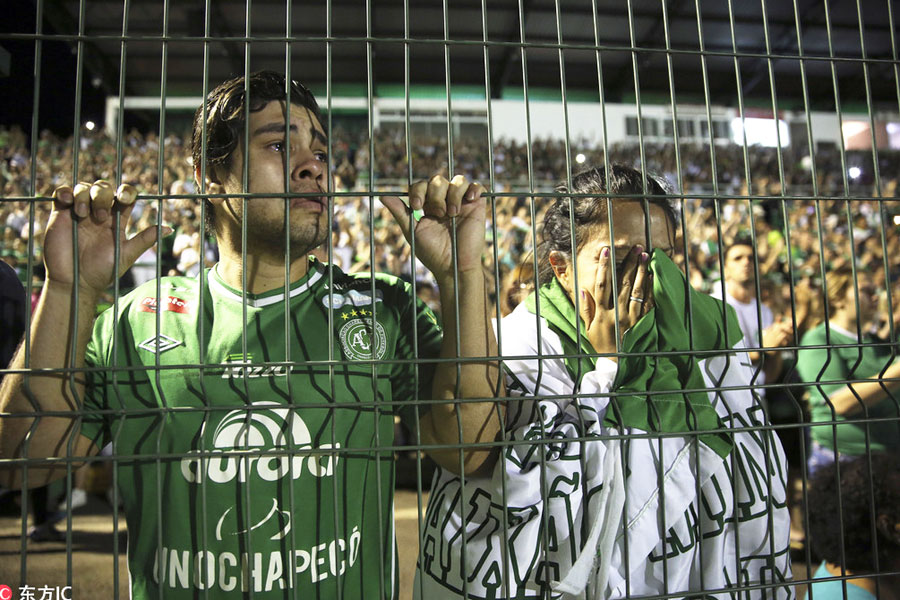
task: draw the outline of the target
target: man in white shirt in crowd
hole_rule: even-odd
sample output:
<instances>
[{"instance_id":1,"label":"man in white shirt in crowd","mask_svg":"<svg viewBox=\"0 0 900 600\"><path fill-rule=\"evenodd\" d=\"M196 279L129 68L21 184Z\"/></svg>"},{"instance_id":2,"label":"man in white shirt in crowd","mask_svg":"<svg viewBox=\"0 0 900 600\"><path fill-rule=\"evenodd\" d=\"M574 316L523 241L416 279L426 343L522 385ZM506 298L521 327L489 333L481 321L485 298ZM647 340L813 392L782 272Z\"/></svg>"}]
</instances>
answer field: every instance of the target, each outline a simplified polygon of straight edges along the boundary
<instances>
[{"instance_id":1,"label":"man in white shirt in crowd","mask_svg":"<svg viewBox=\"0 0 900 600\"><path fill-rule=\"evenodd\" d=\"M749 238L737 238L726 251L724 258L724 299L721 281L713 285L712 296L724 300L735 309L746 347L760 350L747 352L755 372L755 384L760 386L768 382L775 382L781 374L783 366L780 348L786 346L793 338L793 328L790 322L781 320L776 323L772 310L767 306L757 300L756 291L757 268L754 248ZM757 391L761 397L765 398L765 388L759 387Z\"/></svg>"}]
</instances>

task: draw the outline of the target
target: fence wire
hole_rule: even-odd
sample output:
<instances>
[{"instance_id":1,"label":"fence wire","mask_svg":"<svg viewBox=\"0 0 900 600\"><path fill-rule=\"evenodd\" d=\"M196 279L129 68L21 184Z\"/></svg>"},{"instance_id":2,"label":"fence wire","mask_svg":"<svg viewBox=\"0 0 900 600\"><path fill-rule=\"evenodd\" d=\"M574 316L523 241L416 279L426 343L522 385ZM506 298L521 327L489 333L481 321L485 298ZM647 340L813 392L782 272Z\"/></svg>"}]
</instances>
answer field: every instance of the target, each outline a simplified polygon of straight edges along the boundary
<instances>
[{"instance_id":1,"label":"fence wire","mask_svg":"<svg viewBox=\"0 0 900 600\"><path fill-rule=\"evenodd\" d=\"M900 594L898 311L900 267L900 77L895 6L889 1L767 3L565 0L441 3L328 0L319 7L273 1L37 0L16 8L19 30L0 33L11 91L0 120L2 241L5 347L0 419L2 491L0 597L272 598L333 597L523 598L850 597L861 589L885 599ZM390 208L394 196L411 205L414 181L460 175L483 184L486 202L481 273L497 348L471 355L469 228L463 218L446 218L450 282L428 271L433 229L406 240ZM45 253L71 253L73 282L101 257L78 251L93 235L83 220L50 222L56 188L98 180L135 186L135 212L112 211L112 225L131 234L155 226L155 246L133 258L123 238L110 245L112 282L101 296L70 282L66 310L50 312L59 287L44 266ZM253 98L250 75L262 69L279 72L282 95L266 151L277 151L281 168L264 171L254 121L270 104L203 102L221 82L236 76L241 98ZM211 127L225 110L234 111L233 144L225 154ZM469 417L486 405L499 434L480 440ZM287 223L320 210L309 249ZM504 375L472 395L473 373L490 364ZM430 197L410 223L443 222ZM432 392L433 373L451 379L446 398ZM298 101L308 90L315 92L322 115ZM466 470L478 452L491 458L482 470ZM644 265L653 272L645 288L633 284ZM275 204L275 221L258 220Z\"/></svg>"}]
</instances>

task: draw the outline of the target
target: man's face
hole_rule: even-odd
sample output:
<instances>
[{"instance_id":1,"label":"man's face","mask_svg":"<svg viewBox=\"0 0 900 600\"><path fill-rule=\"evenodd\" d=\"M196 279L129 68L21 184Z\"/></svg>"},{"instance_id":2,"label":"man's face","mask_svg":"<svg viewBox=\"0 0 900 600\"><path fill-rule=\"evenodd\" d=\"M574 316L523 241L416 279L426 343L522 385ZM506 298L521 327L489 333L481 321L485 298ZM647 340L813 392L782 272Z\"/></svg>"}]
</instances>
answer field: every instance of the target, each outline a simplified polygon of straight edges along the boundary
<instances>
[{"instance_id":1,"label":"man's face","mask_svg":"<svg viewBox=\"0 0 900 600\"><path fill-rule=\"evenodd\" d=\"M285 169L288 145L290 149L287 192L295 193L324 193L327 188L327 139L321 126L313 113L306 108L295 104L289 105L290 135L286 140L283 102L271 101L260 111L250 113L247 149L249 160L247 191L254 194L285 193ZM242 219L246 218L249 251L285 255L285 205L289 207L290 260L301 257L326 240L328 225L328 203L325 195L312 197L266 198L228 199L218 212L217 219L223 216L239 241ZM244 145L243 139L232 155L230 167L221 181L226 193L241 193L243 189L243 159Z\"/></svg>"},{"instance_id":2,"label":"man's face","mask_svg":"<svg viewBox=\"0 0 900 600\"><path fill-rule=\"evenodd\" d=\"M879 300L884 296L884 291L879 288L872 277L864 273L858 273L857 277L858 285L855 291L853 285L849 286L846 295L846 304L850 311L856 311L857 301L857 289L858 291L858 308L857 319L862 323L866 323L877 316Z\"/></svg>"},{"instance_id":3,"label":"man's face","mask_svg":"<svg viewBox=\"0 0 900 600\"><path fill-rule=\"evenodd\" d=\"M724 262L725 274L725 280L742 285L753 283L755 279L754 256L753 248L746 245L734 245L727 251Z\"/></svg>"}]
</instances>

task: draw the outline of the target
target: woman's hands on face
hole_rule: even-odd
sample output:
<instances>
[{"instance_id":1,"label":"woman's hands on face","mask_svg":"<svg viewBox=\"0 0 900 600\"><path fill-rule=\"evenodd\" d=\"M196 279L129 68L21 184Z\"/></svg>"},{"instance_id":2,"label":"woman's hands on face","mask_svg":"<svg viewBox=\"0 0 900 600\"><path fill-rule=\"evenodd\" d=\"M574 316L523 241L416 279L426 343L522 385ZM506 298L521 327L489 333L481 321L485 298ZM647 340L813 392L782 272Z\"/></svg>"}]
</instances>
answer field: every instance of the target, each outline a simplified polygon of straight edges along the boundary
<instances>
[{"instance_id":1,"label":"woman's hands on face","mask_svg":"<svg viewBox=\"0 0 900 600\"><path fill-rule=\"evenodd\" d=\"M597 265L597 274L593 289L581 288L579 298L579 312L585 324L588 339L595 351L602 354L611 354L617 352L617 343L623 334L635 324L652 306L652 275L648 272L649 254L639 245L635 245L617 270L616 276L623 281L615 292L618 312L614 301L612 253L609 247L602 248ZM610 356L611 359L616 360L616 356ZM618 321L618 333L615 327Z\"/></svg>"}]
</instances>

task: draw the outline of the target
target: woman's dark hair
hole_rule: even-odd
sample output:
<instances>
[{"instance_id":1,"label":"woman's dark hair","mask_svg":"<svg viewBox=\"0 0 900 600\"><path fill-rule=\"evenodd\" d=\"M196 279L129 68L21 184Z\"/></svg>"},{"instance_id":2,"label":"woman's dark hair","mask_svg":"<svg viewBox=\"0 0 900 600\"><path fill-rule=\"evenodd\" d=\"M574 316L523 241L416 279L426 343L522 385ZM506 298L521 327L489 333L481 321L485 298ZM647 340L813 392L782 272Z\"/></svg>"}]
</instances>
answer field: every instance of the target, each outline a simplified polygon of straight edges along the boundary
<instances>
[{"instance_id":1,"label":"woman's dark hair","mask_svg":"<svg viewBox=\"0 0 900 600\"><path fill-rule=\"evenodd\" d=\"M209 93L206 100L206 155L203 157L203 106L199 107L194 115L192 133L192 161L196 168L205 158L207 175L216 182L218 176L216 168L229 168L234 151L243 138L245 126L244 119L245 80L243 76L225 81ZM248 77L249 101L249 112L259 112L271 101L284 101L286 97L285 76L273 71L258 71ZM324 131L325 123L315 97L306 87L296 81L291 81L290 102L308 109L316 118ZM206 200L207 227L214 231L214 225L212 205Z\"/></svg>"},{"instance_id":2,"label":"woman's dark hair","mask_svg":"<svg viewBox=\"0 0 900 600\"><path fill-rule=\"evenodd\" d=\"M828 308L832 315L837 309L837 306L843 302L846 298L848 291L852 289L856 280L852 268L848 266L843 266L827 271L825 280L827 291Z\"/></svg>"},{"instance_id":3,"label":"woman's dark hair","mask_svg":"<svg viewBox=\"0 0 900 600\"><path fill-rule=\"evenodd\" d=\"M589 229L608 224L607 200L610 195L611 202L639 201L645 199L651 204L661 207L672 224L676 224L676 212L666 195L663 185L655 178L648 175L646 179L647 188L645 192L642 173L634 168L619 164L609 164L609 179L607 183L605 170L601 165L573 176L571 190L565 182L558 185L556 191L563 194L597 194L605 197L560 197L546 212L541 228L541 240L538 247L539 269L539 285L546 285L554 276L549 260L550 253L554 251L562 252L571 258L573 254L571 235L570 206L577 240L579 246L589 239Z\"/></svg>"},{"instance_id":4,"label":"woman's dark hair","mask_svg":"<svg viewBox=\"0 0 900 600\"><path fill-rule=\"evenodd\" d=\"M873 525L876 529L879 565L883 570L890 567L892 558L900 555L900 532L896 528L900 521L900 456L886 453L871 453L871 473L869 469L870 457L864 456L839 464L840 476L839 482L836 464L822 468L810 482L808 512L811 545L816 554L831 563L841 566L857 573L875 570ZM843 552L840 544L843 535ZM874 514L871 508L874 500Z\"/></svg>"}]
</instances>

